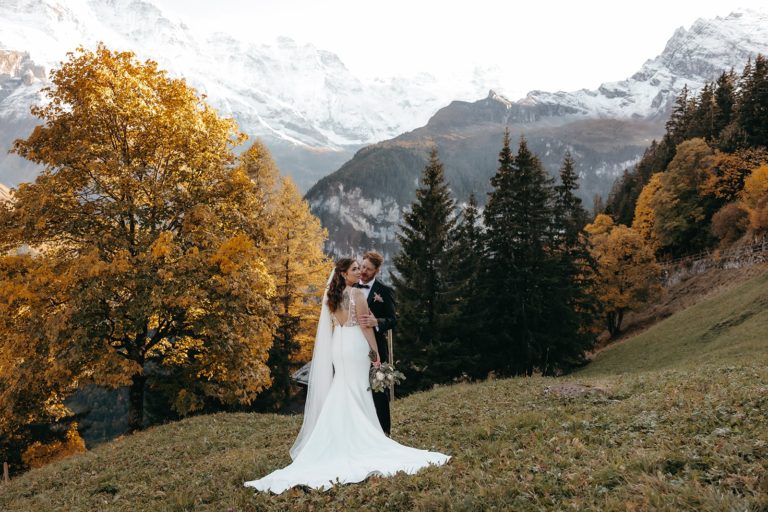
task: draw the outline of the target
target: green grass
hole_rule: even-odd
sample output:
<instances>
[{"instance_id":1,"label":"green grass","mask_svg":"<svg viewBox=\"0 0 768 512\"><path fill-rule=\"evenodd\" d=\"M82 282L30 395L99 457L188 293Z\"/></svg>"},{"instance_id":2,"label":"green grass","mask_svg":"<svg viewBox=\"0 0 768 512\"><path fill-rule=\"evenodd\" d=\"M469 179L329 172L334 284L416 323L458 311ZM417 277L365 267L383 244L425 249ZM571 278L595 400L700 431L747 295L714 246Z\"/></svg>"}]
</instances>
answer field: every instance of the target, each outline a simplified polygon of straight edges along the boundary
<instances>
[{"instance_id":1,"label":"green grass","mask_svg":"<svg viewBox=\"0 0 768 512\"><path fill-rule=\"evenodd\" d=\"M668 368L694 368L703 364L733 364L749 362L757 355L768 351L768 271L717 296L682 311L651 327L643 333L599 353L592 363L580 372L578 376L614 375L630 372L653 371Z\"/></svg>"},{"instance_id":2,"label":"green grass","mask_svg":"<svg viewBox=\"0 0 768 512\"><path fill-rule=\"evenodd\" d=\"M569 510L768 511L768 359L766 299L768 275L763 276L673 316L634 339L608 349L579 374L563 378L517 378L443 387L393 403L394 438L406 444L454 455L447 466L427 469L415 476L398 475L335 488L325 493L295 489L278 496L252 493L241 484L289 463L288 451L300 424L300 417L251 414L220 414L192 418L132 435L24 475L0 487L0 510L241 511L280 510ZM565 384L579 384L605 391L562 396L553 390Z\"/></svg>"}]
</instances>

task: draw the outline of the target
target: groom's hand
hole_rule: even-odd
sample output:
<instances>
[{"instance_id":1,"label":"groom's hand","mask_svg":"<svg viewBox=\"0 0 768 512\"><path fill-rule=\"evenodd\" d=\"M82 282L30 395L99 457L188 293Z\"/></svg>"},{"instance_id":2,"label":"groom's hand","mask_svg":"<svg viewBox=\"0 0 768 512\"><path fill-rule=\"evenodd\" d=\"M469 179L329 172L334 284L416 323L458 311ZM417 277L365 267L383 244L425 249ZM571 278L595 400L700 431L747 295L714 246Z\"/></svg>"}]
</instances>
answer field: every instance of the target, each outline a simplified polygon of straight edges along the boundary
<instances>
[{"instance_id":1,"label":"groom's hand","mask_svg":"<svg viewBox=\"0 0 768 512\"><path fill-rule=\"evenodd\" d=\"M364 327L369 328L373 328L378 327L378 321L372 313L368 313L360 316L358 320L359 324Z\"/></svg>"}]
</instances>

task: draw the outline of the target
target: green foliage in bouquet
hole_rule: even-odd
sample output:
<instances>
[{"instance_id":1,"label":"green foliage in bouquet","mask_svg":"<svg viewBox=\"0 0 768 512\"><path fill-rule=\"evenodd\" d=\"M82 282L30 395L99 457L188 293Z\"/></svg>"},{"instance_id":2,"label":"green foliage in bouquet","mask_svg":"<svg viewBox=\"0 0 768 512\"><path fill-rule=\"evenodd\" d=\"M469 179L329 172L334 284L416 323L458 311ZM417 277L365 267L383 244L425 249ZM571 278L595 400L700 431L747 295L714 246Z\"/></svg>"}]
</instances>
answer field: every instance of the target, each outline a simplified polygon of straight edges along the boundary
<instances>
[{"instance_id":1,"label":"green foliage in bouquet","mask_svg":"<svg viewBox=\"0 0 768 512\"><path fill-rule=\"evenodd\" d=\"M399 384L406 378L404 374L396 369L394 365L389 363L382 363L380 367L377 368L372 366L369 373L370 387L367 389L376 392L381 392L389 389L391 385Z\"/></svg>"}]
</instances>

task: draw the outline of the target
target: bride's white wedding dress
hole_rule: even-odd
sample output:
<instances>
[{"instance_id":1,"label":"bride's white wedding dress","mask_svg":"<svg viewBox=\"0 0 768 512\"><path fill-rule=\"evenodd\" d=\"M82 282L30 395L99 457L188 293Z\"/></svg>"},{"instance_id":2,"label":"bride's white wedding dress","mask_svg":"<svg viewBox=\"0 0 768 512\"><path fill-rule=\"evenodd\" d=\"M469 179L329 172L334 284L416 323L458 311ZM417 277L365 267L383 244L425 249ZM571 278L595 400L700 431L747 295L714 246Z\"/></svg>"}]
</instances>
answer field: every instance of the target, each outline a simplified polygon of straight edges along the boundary
<instances>
[{"instance_id":1,"label":"bride's white wedding dress","mask_svg":"<svg viewBox=\"0 0 768 512\"><path fill-rule=\"evenodd\" d=\"M245 482L246 486L262 491L280 493L294 486L305 486L326 491L336 483L350 483L359 482L373 475L390 476L400 471L412 474L431 464L440 465L448 461L450 457L443 454L404 446L385 436L378 421L369 385L369 346L361 329L357 324L354 302L346 290L340 309L347 307L348 321L342 326L332 314L333 331L330 337L330 351L333 367L332 379L313 428L307 433L307 418L292 452L293 462L285 468L274 471L261 479ZM316 363L319 341L316 341L313 370Z\"/></svg>"}]
</instances>

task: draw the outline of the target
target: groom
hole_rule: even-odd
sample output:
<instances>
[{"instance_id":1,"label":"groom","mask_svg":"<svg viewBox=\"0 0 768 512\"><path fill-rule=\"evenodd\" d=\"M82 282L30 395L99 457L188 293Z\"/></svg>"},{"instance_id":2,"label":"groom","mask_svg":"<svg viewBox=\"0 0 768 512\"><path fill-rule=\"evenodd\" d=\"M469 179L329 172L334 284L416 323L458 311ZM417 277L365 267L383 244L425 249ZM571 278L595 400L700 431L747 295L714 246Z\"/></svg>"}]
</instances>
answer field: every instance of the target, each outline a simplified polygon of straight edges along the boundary
<instances>
[{"instance_id":1,"label":"groom","mask_svg":"<svg viewBox=\"0 0 768 512\"><path fill-rule=\"evenodd\" d=\"M386 335L387 331L394 328L397 322L393 290L379 281L376 277L383 262L383 256L375 251L369 251L364 254L361 269L361 276L359 286L367 296L367 301L371 314L359 317L359 323L364 327L371 327L374 331L380 357L382 362L388 361L388 351ZM389 436L391 422L390 418L389 391L372 393L378 418L384 432Z\"/></svg>"}]
</instances>

